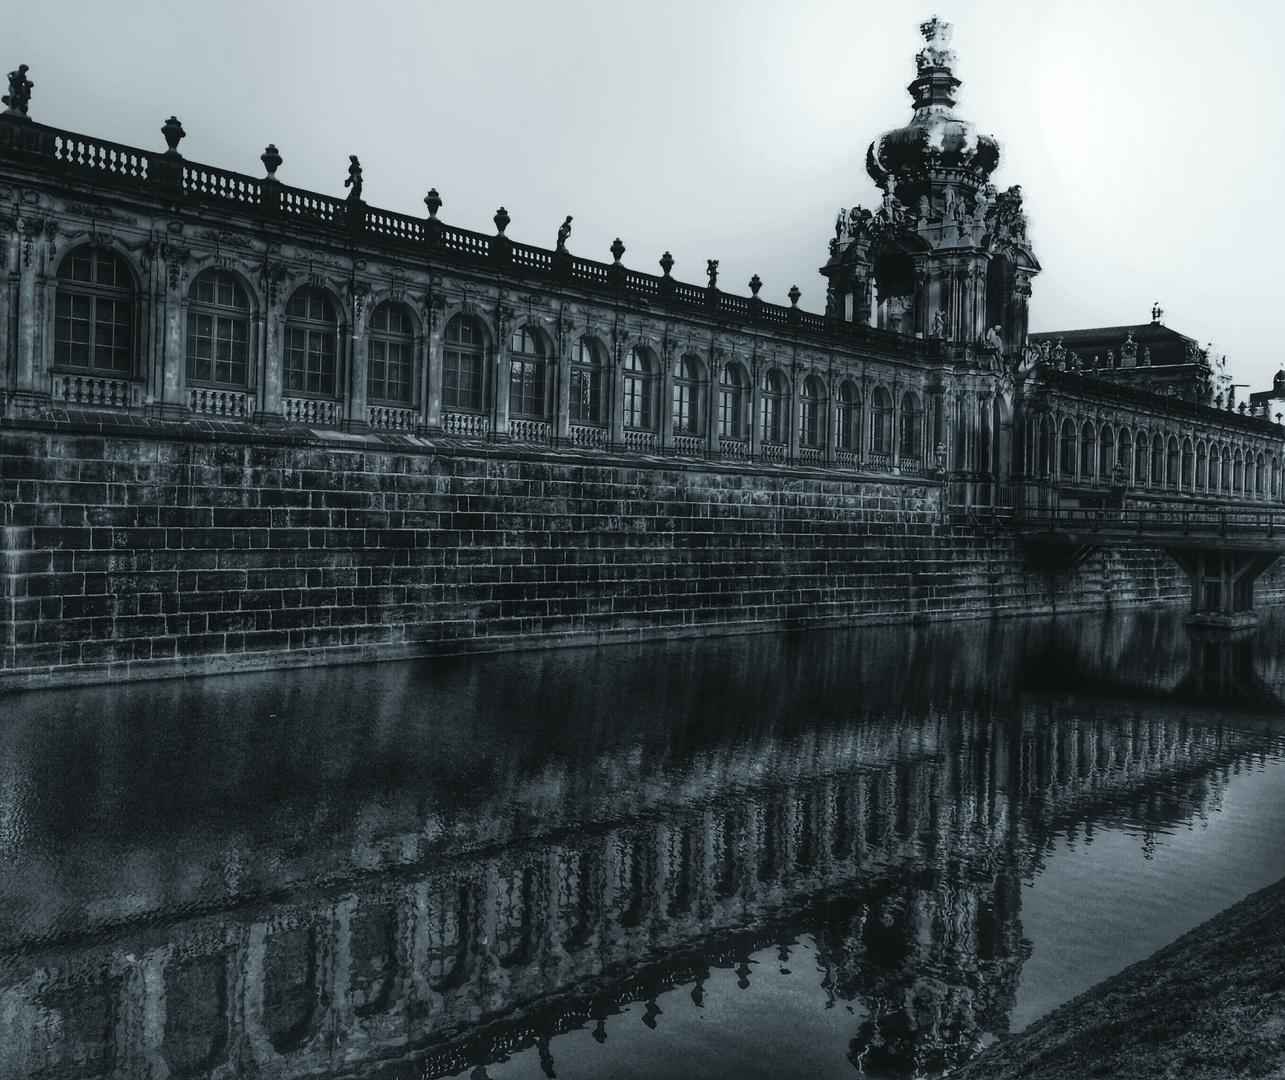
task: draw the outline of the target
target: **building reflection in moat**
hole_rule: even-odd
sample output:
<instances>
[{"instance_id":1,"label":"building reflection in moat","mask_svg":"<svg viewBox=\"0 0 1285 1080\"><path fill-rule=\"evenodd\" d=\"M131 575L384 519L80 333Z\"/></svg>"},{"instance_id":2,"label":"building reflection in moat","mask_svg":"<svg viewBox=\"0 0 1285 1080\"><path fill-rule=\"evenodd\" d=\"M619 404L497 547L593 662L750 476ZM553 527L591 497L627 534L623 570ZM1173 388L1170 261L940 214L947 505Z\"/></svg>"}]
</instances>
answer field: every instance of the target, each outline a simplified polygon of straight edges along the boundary
<instances>
[{"instance_id":1,"label":"building reflection in moat","mask_svg":"<svg viewBox=\"0 0 1285 1080\"><path fill-rule=\"evenodd\" d=\"M711 970L731 968L748 981L751 954L811 938L822 990L854 1008L848 1058L867 1075L905 1076L942 1069L1007 1029L1026 952L1020 917L1021 883L1038 872L1049 837L1107 820L1162 831L1206 811L1231 767L1265 751L1270 739L1214 710L1188 710L1171 699L1192 676L1180 617L1142 616L864 631L509 657L14 697L0 761L0 948L0 1074L7 1076L442 1076L480 1069L529 1048L553 1077L561 1032L587 1027L603 1038L607 1019L633 1002L650 1028L665 1025L655 999L680 986L698 1003ZM1133 694L1126 706L1085 709L1039 688L1053 656L1071 681Z\"/></svg>"}]
</instances>

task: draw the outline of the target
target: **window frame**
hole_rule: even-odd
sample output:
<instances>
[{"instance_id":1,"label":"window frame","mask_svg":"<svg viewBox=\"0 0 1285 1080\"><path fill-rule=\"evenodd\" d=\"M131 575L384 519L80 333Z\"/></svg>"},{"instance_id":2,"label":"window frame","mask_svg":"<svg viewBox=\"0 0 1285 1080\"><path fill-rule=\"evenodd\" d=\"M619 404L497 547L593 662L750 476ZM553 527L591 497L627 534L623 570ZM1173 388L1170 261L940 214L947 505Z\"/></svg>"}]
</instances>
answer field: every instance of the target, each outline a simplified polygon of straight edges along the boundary
<instances>
[{"instance_id":1,"label":"window frame","mask_svg":"<svg viewBox=\"0 0 1285 1080\"><path fill-rule=\"evenodd\" d=\"M342 390L340 344L344 325L340 306L321 286L303 285L293 293L286 304L284 344L282 355L282 392L289 395L320 400L335 401L340 399ZM298 300L321 300L323 313L328 309L333 315L333 323L312 317L310 302L307 315L301 316L290 311ZM314 343L322 346L317 374L318 389L310 389ZM292 356L302 355L303 367L297 370L291 364ZM330 346L330 371L325 370L325 344ZM301 376L302 387L292 385L293 376ZM296 347L296 335L302 335L303 349ZM327 373L331 384L329 389L324 388Z\"/></svg>"},{"instance_id":2,"label":"window frame","mask_svg":"<svg viewBox=\"0 0 1285 1080\"><path fill-rule=\"evenodd\" d=\"M110 378L134 379L138 377L138 335L140 291L133 270L123 255L106 245L81 244L67 252L60 261L54 276L53 333L53 369ZM89 280L73 277L78 258L86 255L90 258ZM105 257L114 268L112 285L99 282L99 268ZM124 354L125 363L96 364L99 352L104 349L114 356ZM84 346L88 360L83 365L71 359L72 349L79 344ZM75 341L76 323L86 324L87 332L83 341ZM101 318L102 305L111 305L112 320ZM107 345L100 340L102 328L108 328L112 343ZM115 339L122 331L125 339L123 344ZM77 301L81 302L81 313L77 313ZM123 313L126 317L123 322L117 317ZM123 277L125 284L114 283ZM64 324L69 332L64 336Z\"/></svg>"},{"instance_id":3,"label":"window frame","mask_svg":"<svg viewBox=\"0 0 1285 1080\"><path fill-rule=\"evenodd\" d=\"M486 336L480 321L473 315L458 311L447 322L443 330L441 407L445 410L476 414L484 413L487 405L486 382ZM463 386L461 377L466 360L470 366L468 371L470 386ZM466 326L474 340L463 341L462 331ZM462 394L468 394L470 403L461 403ZM460 332L457 337L451 338L453 328ZM470 402L476 394L476 405Z\"/></svg>"},{"instance_id":4,"label":"window frame","mask_svg":"<svg viewBox=\"0 0 1285 1080\"><path fill-rule=\"evenodd\" d=\"M392 407L413 408L415 399L415 376L417 341L415 321L404 303L390 299L377 304L371 314L367 336L367 369L366 396L368 402ZM404 370L405 397L393 396L386 392L390 381L388 373L394 362L389 354L394 345L405 352L405 358L395 361L398 368ZM378 326L378 320L381 312L398 314L406 329L396 330ZM377 381L374 374L376 364L382 365L384 375ZM377 382L384 388L384 393L373 392ZM376 358L377 346L382 347L383 357Z\"/></svg>"}]
</instances>

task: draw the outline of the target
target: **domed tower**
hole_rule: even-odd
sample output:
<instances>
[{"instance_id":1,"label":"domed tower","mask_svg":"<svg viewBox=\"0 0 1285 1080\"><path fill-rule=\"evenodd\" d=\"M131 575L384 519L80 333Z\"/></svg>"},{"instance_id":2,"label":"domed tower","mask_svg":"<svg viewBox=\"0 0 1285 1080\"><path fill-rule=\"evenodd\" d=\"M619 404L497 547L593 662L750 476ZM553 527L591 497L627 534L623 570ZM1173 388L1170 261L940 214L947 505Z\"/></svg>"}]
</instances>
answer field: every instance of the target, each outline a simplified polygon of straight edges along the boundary
<instances>
[{"instance_id":1,"label":"domed tower","mask_svg":"<svg viewBox=\"0 0 1285 1080\"><path fill-rule=\"evenodd\" d=\"M954 114L959 79L953 75L954 53L948 48L951 26L934 18L919 27L926 43L917 55L917 77L908 87L916 109L908 125L882 134L867 150L867 171L885 195L877 210L840 211L829 262L820 271L829 278L828 313L836 317L874 324L882 328L980 348L979 356L1015 358L1025 342L1030 280L1040 269L1029 245L1019 187L1000 193L987 182L1000 160L999 144Z\"/></svg>"}]
</instances>

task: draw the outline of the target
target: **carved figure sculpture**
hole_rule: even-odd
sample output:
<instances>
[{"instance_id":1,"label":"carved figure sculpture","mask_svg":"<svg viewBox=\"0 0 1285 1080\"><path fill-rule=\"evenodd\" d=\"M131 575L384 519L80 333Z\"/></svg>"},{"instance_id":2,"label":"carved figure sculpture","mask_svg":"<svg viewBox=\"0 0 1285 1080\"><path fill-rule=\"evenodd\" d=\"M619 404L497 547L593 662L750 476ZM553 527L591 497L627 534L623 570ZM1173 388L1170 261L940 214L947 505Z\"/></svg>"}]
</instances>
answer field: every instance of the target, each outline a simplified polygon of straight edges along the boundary
<instances>
[{"instance_id":1,"label":"carved figure sculpture","mask_svg":"<svg viewBox=\"0 0 1285 1080\"><path fill-rule=\"evenodd\" d=\"M571 223L573 219L569 214L558 230L557 235L556 249L562 251L566 251L566 242L570 235L572 230Z\"/></svg>"},{"instance_id":2,"label":"carved figure sculpture","mask_svg":"<svg viewBox=\"0 0 1285 1080\"><path fill-rule=\"evenodd\" d=\"M835 241L841 241L847 217L847 210L844 208L840 208L835 223Z\"/></svg>"},{"instance_id":3,"label":"carved figure sculpture","mask_svg":"<svg viewBox=\"0 0 1285 1080\"><path fill-rule=\"evenodd\" d=\"M946 335L946 316L944 310L939 309L934 314L931 331L931 337L936 338L944 338Z\"/></svg>"},{"instance_id":4,"label":"carved figure sculpture","mask_svg":"<svg viewBox=\"0 0 1285 1080\"><path fill-rule=\"evenodd\" d=\"M707 270L709 281L709 288L713 290L716 286L717 275L719 263L718 260L707 260Z\"/></svg>"},{"instance_id":5,"label":"carved figure sculpture","mask_svg":"<svg viewBox=\"0 0 1285 1080\"><path fill-rule=\"evenodd\" d=\"M347 178L343 186L352 188L348 198L356 202L361 199L362 187L362 171L357 155L350 155L350 164Z\"/></svg>"},{"instance_id":6,"label":"carved figure sculpture","mask_svg":"<svg viewBox=\"0 0 1285 1080\"><path fill-rule=\"evenodd\" d=\"M9 87L8 94L0 98L7 107L7 113L27 116L33 82L26 78L26 73L29 69L27 64L21 64L17 70L8 74Z\"/></svg>"},{"instance_id":7,"label":"carved figure sculpture","mask_svg":"<svg viewBox=\"0 0 1285 1080\"><path fill-rule=\"evenodd\" d=\"M983 341L987 348L997 353L1002 352L1003 345L999 326L995 326L988 329L985 333Z\"/></svg>"}]
</instances>

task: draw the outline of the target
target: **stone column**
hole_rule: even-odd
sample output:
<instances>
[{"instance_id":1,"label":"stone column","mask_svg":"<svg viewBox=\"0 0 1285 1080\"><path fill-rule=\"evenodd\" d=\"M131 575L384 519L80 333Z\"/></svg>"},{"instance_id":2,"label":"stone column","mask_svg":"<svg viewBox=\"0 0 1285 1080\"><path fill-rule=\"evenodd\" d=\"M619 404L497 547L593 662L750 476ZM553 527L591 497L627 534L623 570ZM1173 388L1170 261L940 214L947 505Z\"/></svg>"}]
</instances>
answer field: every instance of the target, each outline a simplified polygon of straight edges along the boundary
<instances>
[{"instance_id":1,"label":"stone column","mask_svg":"<svg viewBox=\"0 0 1285 1080\"><path fill-rule=\"evenodd\" d=\"M802 406L802 382L797 371L791 369L791 383L787 388L789 394L787 406L784 410L785 416L789 421L789 429L786 434L787 438L788 456L791 462L798 460L800 443L801 416Z\"/></svg>"},{"instance_id":2,"label":"stone column","mask_svg":"<svg viewBox=\"0 0 1285 1080\"><path fill-rule=\"evenodd\" d=\"M429 430L440 430L442 397L444 312L434 297L430 296L427 312L427 331L424 345L426 357L422 412L423 421Z\"/></svg>"},{"instance_id":3,"label":"stone column","mask_svg":"<svg viewBox=\"0 0 1285 1080\"><path fill-rule=\"evenodd\" d=\"M660 446L663 450L673 448L673 393L676 361L671 352L662 345L662 352L660 366L659 390L660 394L658 425L660 441Z\"/></svg>"},{"instance_id":4,"label":"stone column","mask_svg":"<svg viewBox=\"0 0 1285 1080\"><path fill-rule=\"evenodd\" d=\"M351 288L351 294L348 349L349 365L345 382L346 390L345 426L349 431L362 432L369 428L367 404L368 349L367 318L367 298L369 294L369 285L356 281Z\"/></svg>"},{"instance_id":5,"label":"stone column","mask_svg":"<svg viewBox=\"0 0 1285 1080\"><path fill-rule=\"evenodd\" d=\"M759 386L762 369L757 361L750 367L751 385L749 389L750 410L750 454L753 459L757 459L760 453L761 443L760 392Z\"/></svg>"},{"instance_id":6,"label":"stone column","mask_svg":"<svg viewBox=\"0 0 1285 1080\"><path fill-rule=\"evenodd\" d=\"M570 439L570 390L571 358L576 347L575 342L567 339L566 326L560 326L558 337L558 349L555 360L554 379L555 406L554 413L554 434L559 441Z\"/></svg>"},{"instance_id":7,"label":"stone column","mask_svg":"<svg viewBox=\"0 0 1285 1080\"><path fill-rule=\"evenodd\" d=\"M493 420L493 434L507 438L509 431L509 410L510 364L508 335L512 324L513 313L502 306L497 312L496 325L497 336L494 363L492 368L494 381Z\"/></svg>"},{"instance_id":8,"label":"stone column","mask_svg":"<svg viewBox=\"0 0 1285 1080\"><path fill-rule=\"evenodd\" d=\"M38 341L41 333L40 312L36 287L36 261L40 256L36 251L36 237L43 226L42 222L20 217L17 221L18 241L16 245L18 281L17 344L16 364L17 368L16 389L19 395L27 398L47 392L47 385L38 385L39 372L37 359Z\"/></svg>"},{"instance_id":9,"label":"stone column","mask_svg":"<svg viewBox=\"0 0 1285 1080\"><path fill-rule=\"evenodd\" d=\"M709 353L707 388L705 407L707 425L706 429L707 445L712 454L718 454L720 447L719 419L721 404L721 368L712 346Z\"/></svg>"},{"instance_id":10,"label":"stone column","mask_svg":"<svg viewBox=\"0 0 1285 1080\"><path fill-rule=\"evenodd\" d=\"M188 257L188 253L171 248L166 251L166 269L160 317L156 322L163 324L161 347L157 350L159 413L164 418L183 418L188 411L185 399L185 338L183 322L183 266Z\"/></svg>"},{"instance_id":11,"label":"stone column","mask_svg":"<svg viewBox=\"0 0 1285 1080\"><path fill-rule=\"evenodd\" d=\"M613 447L622 445L624 437L624 402L623 379L623 358L620 354L620 339L616 336L604 375L610 383L610 406L611 410L610 423L610 440Z\"/></svg>"},{"instance_id":12,"label":"stone column","mask_svg":"<svg viewBox=\"0 0 1285 1080\"><path fill-rule=\"evenodd\" d=\"M282 418L282 393L285 343L284 300L287 284L284 280L284 268L278 265L269 265L266 271L265 291L267 302L263 320L262 346L260 359L261 371L260 412L255 418L262 422L279 422Z\"/></svg>"}]
</instances>

